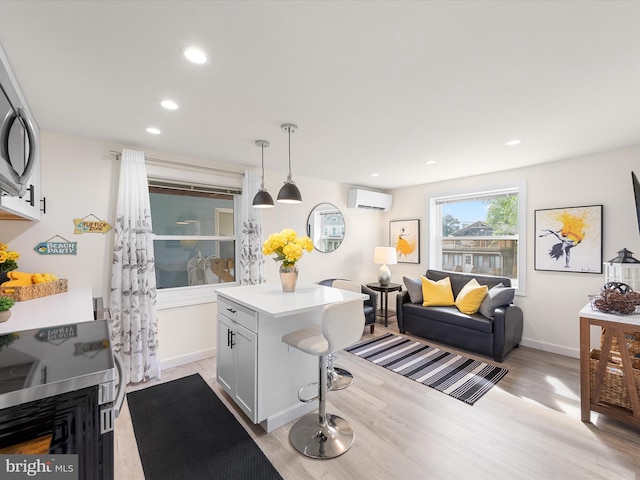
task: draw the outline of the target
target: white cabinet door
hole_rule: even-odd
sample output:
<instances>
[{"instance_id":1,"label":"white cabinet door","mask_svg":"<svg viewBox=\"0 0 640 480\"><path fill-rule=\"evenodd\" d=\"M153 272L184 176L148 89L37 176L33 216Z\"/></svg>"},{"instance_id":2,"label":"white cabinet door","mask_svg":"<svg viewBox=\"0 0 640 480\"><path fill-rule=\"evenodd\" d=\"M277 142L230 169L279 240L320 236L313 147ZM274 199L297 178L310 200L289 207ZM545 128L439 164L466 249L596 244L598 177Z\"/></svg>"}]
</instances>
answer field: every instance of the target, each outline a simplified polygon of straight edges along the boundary
<instances>
[{"instance_id":1,"label":"white cabinet door","mask_svg":"<svg viewBox=\"0 0 640 480\"><path fill-rule=\"evenodd\" d=\"M43 197L41 190L40 179L40 166L38 162L34 167L28 185L29 189L23 197L14 197L3 193L0 199L0 213L5 212L9 214L18 216L25 219L32 220L40 220L42 215L41 208L41 200Z\"/></svg>"},{"instance_id":2,"label":"white cabinet door","mask_svg":"<svg viewBox=\"0 0 640 480\"><path fill-rule=\"evenodd\" d=\"M233 350L230 347L229 342L233 328L233 322L221 314L218 314L218 324L217 347L216 358L217 376L217 380L230 395L234 396L235 380L235 370L236 370Z\"/></svg>"},{"instance_id":3,"label":"white cabinet door","mask_svg":"<svg viewBox=\"0 0 640 480\"><path fill-rule=\"evenodd\" d=\"M236 324L234 332L232 332L231 345L233 350L236 363L236 378L235 401L254 422L256 421L256 389L257 381L256 374L257 348L256 335L245 328Z\"/></svg>"},{"instance_id":4,"label":"white cabinet door","mask_svg":"<svg viewBox=\"0 0 640 480\"><path fill-rule=\"evenodd\" d=\"M254 423L257 421L256 410L257 401L256 397L257 371L256 365L257 359L257 335L221 314L218 314L218 324L217 367L217 380Z\"/></svg>"}]
</instances>

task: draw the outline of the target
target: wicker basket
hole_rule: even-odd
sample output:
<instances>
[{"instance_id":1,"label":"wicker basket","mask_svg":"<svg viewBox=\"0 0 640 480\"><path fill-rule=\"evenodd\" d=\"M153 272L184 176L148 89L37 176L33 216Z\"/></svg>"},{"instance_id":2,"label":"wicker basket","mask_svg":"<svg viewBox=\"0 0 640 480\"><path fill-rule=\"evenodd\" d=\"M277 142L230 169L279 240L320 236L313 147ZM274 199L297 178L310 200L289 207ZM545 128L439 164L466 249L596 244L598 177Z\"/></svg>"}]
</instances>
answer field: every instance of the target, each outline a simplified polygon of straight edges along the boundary
<instances>
[{"instance_id":1,"label":"wicker basket","mask_svg":"<svg viewBox=\"0 0 640 480\"><path fill-rule=\"evenodd\" d=\"M624 332L624 337L626 341L626 345L628 350L631 357L633 357L640 354L640 332ZM611 351L619 352L620 350L618 344L617 337L615 334L612 336ZM607 328L603 326L601 336L601 350L604 343L604 336Z\"/></svg>"},{"instance_id":2,"label":"wicker basket","mask_svg":"<svg viewBox=\"0 0 640 480\"><path fill-rule=\"evenodd\" d=\"M60 279L56 281L25 286L0 287L0 295L6 296L11 298L15 301L24 301L56 294L63 293L68 291L68 281L65 279Z\"/></svg>"},{"instance_id":3,"label":"wicker basket","mask_svg":"<svg viewBox=\"0 0 640 480\"><path fill-rule=\"evenodd\" d=\"M624 376L621 358L612 353L609 357L604 377L602 383L601 392L599 402L621 407L631 410L631 405L627 388L626 380ZM593 349L590 354L590 378L591 388L594 389L596 374L601 353L599 349ZM640 359L631 359L632 363L632 372L636 387L640 395Z\"/></svg>"},{"instance_id":4,"label":"wicker basket","mask_svg":"<svg viewBox=\"0 0 640 480\"><path fill-rule=\"evenodd\" d=\"M599 294L595 295L589 295L591 307L593 311L598 311L618 315L627 315L640 314L640 307L635 300L627 299L621 300L621 305L619 309L611 308L605 303L600 303L605 301L605 297Z\"/></svg>"}]
</instances>

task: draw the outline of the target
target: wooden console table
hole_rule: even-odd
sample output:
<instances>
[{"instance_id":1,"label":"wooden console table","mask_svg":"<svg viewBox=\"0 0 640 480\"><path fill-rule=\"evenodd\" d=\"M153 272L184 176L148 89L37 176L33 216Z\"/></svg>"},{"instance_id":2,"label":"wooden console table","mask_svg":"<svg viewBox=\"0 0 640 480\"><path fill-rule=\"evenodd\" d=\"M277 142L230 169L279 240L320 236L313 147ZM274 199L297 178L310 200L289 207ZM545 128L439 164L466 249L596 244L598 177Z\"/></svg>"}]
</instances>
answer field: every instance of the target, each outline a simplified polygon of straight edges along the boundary
<instances>
[{"instance_id":1,"label":"wooden console table","mask_svg":"<svg viewBox=\"0 0 640 480\"><path fill-rule=\"evenodd\" d=\"M588 303L580 312L580 373L581 395L581 421L586 422L591 422L591 411L608 415L624 422L640 426L640 401L637 388L633 377L631 357L624 336L625 332L640 333L640 315L621 316L594 311ZM631 406L631 410L623 408L600 403L600 394L614 335L616 336L617 341ZM590 378L590 329L591 325L606 327L601 354L596 373L594 384L592 389Z\"/></svg>"}]
</instances>

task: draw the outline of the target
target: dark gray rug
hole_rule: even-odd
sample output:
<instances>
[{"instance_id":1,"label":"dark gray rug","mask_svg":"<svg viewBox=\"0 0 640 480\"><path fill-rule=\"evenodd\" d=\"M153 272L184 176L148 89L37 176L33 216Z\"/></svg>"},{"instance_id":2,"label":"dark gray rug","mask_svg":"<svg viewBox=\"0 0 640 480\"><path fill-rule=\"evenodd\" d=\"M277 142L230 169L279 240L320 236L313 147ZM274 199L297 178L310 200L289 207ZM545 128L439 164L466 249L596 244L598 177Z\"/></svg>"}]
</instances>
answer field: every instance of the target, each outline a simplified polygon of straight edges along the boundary
<instances>
[{"instance_id":1,"label":"dark gray rug","mask_svg":"<svg viewBox=\"0 0 640 480\"><path fill-rule=\"evenodd\" d=\"M472 405L495 385L502 378L508 373L506 369L468 358L430 346L424 343L391 333L359 343L344 350L348 352L416 381L428 386L466 403Z\"/></svg>"},{"instance_id":2,"label":"dark gray rug","mask_svg":"<svg viewBox=\"0 0 640 480\"><path fill-rule=\"evenodd\" d=\"M194 480L206 479L243 480L283 480L280 475L243 427L198 373L180 379L150 387L127 394L127 399L146 480L171 480L175 479Z\"/></svg>"}]
</instances>

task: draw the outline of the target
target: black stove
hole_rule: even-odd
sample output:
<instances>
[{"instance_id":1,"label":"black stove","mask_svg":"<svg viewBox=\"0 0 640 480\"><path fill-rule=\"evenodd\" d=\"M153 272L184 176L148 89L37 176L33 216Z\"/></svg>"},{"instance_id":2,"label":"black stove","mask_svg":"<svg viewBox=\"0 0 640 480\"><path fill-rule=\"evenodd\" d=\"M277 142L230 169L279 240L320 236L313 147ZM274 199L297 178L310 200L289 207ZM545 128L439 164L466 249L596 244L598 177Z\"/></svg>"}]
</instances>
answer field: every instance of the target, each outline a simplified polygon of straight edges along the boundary
<instances>
[{"instance_id":1,"label":"black stove","mask_svg":"<svg viewBox=\"0 0 640 480\"><path fill-rule=\"evenodd\" d=\"M0 336L0 409L80 389L89 386L104 384L115 381L115 369L112 351L110 346L108 325L106 321L102 320L22 331Z\"/></svg>"},{"instance_id":2,"label":"black stove","mask_svg":"<svg viewBox=\"0 0 640 480\"><path fill-rule=\"evenodd\" d=\"M120 385L120 392L116 395L116 365L111 347L108 324L106 319L16 332L0 336L0 451L46 438L48 454L78 454L80 479L113 479L113 428L124 386Z\"/></svg>"}]
</instances>

